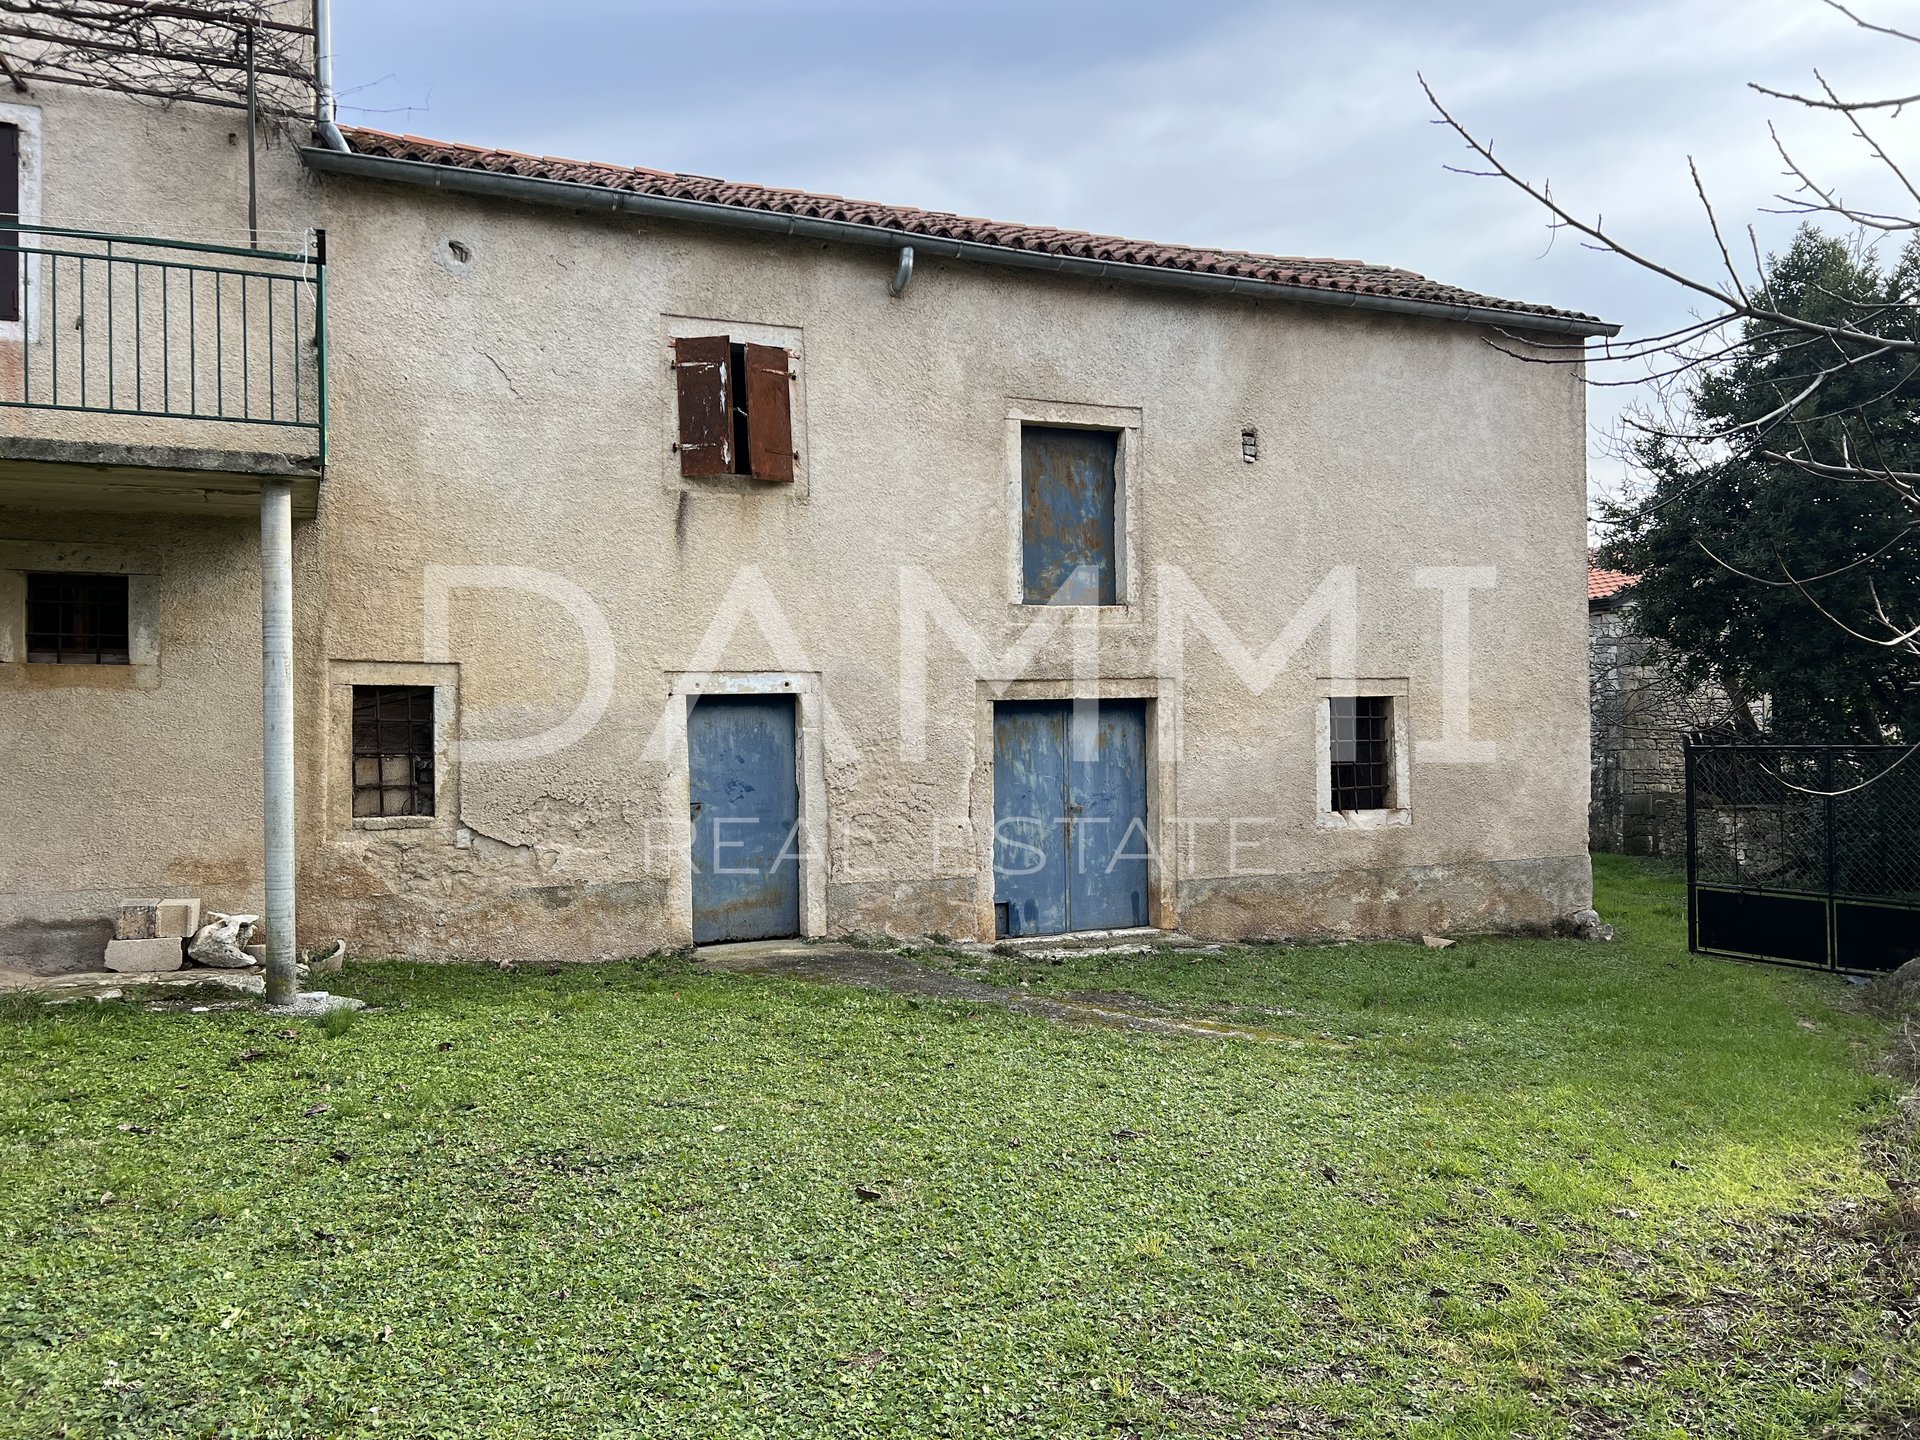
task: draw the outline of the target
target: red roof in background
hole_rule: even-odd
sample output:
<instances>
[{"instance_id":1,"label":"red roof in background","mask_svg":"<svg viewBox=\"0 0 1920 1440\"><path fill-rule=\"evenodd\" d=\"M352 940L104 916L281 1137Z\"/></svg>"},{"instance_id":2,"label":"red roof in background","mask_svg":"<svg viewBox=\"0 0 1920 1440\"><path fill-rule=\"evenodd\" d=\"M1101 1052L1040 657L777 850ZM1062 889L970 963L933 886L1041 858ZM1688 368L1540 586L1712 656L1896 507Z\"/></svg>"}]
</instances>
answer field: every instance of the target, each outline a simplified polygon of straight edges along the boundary
<instances>
[{"instance_id":1,"label":"red roof in background","mask_svg":"<svg viewBox=\"0 0 1920 1440\"><path fill-rule=\"evenodd\" d=\"M1633 585L1638 578L1628 573L1601 567L1597 564L1594 552L1590 551L1588 559L1587 596L1590 602L1610 598Z\"/></svg>"},{"instance_id":2,"label":"red roof in background","mask_svg":"<svg viewBox=\"0 0 1920 1440\"><path fill-rule=\"evenodd\" d=\"M1408 270L1343 259L1268 256L1255 253L1138 241L1071 230L1014 224L688 174L532 155L344 126L341 131L355 153L481 171L588 185L668 198L884 228L915 236L963 241L1090 260L1210 274L1313 289L1500 310L1514 314L1590 321L1594 318L1576 312L1497 298L1435 282Z\"/></svg>"}]
</instances>

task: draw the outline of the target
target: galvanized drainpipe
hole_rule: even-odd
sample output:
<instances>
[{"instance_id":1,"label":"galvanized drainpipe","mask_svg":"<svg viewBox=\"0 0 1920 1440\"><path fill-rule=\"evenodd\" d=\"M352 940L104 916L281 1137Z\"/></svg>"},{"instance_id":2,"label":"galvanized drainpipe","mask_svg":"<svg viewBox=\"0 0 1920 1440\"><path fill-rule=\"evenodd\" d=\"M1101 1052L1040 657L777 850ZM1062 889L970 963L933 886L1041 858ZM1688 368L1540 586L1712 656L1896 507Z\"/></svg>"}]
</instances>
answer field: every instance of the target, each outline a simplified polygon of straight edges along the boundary
<instances>
[{"instance_id":1,"label":"galvanized drainpipe","mask_svg":"<svg viewBox=\"0 0 1920 1440\"><path fill-rule=\"evenodd\" d=\"M263 814L267 943L266 992L269 1005L288 1005L299 992L296 969L292 632L292 496L289 482L265 481L260 495L263 688Z\"/></svg>"},{"instance_id":2,"label":"galvanized drainpipe","mask_svg":"<svg viewBox=\"0 0 1920 1440\"><path fill-rule=\"evenodd\" d=\"M349 152L350 148L336 125L335 96L333 82L333 44L330 0L314 0L316 99L315 129L326 147L339 152Z\"/></svg>"}]
</instances>

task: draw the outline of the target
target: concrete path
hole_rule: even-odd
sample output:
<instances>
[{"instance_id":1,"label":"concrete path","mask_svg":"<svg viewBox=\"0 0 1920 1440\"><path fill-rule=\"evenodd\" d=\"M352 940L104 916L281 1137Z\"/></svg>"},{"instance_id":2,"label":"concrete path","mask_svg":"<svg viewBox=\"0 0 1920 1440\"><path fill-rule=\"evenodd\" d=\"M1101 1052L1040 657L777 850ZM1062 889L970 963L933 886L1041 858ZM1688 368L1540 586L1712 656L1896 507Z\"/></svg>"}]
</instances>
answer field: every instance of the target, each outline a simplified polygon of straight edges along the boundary
<instances>
[{"instance_id":1,"label":"concrete path","mask_svg":"<svg viewBox=\"0 0 1920 1440\"><path fill-rule=\"evenodd\" d=\"M1256 1040L1300 1046L1345 1048L1341 1043L1207 1018L1180 1016L1139 996L1090 992L1059 996L994 985L927 966L894 952L787 941L770 941L701 947L696 953L699 963L709 970L820 983L848 985L906 995L994 1005L1015 1013L1054 1021L1189 1038ZM1150 948L1143 944L1111 947L1128 954Z\"/></svg>"},{"instance_id":2,"label":"concrete path","mask_svg":"<svg viewBox=\"0 0 1920 1440\"><path fill-rule=\"evenodd\" d=\"M258 970L233 970L193 966L170 972L125 974L108 971L70 971L51 975L0 966L0 996L12 993L33 993L48 1001L91 999L117 999L130 992L148 993L151 998L163 998L168 991L188 987L214 986L230 990L237 996L264 996L264 980Z\"/></svg>"}]
</instances>

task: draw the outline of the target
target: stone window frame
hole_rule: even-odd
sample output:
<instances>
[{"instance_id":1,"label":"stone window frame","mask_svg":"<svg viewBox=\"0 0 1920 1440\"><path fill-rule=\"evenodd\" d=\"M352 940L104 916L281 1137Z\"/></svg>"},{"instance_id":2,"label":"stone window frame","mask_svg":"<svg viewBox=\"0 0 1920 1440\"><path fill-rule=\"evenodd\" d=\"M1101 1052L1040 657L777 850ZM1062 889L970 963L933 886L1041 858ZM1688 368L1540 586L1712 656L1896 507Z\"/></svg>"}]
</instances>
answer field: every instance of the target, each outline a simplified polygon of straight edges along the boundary
<instances>
[{"instance_id":1,"label":"stone window frame","mask_svg":"<svg viewBox=\"0 0 1920 1440\"><path fill-rule=\"evenodd\" d=\"M160 682L160 620L162 576L157 552L144 547L49 540L0 540L0 688L158 689ZM107 665L28 663L26 647L27 574L62 573L125 575L128 581L129 663Z\"/></svg>"},{"instance_id":2,"label":"stone window frame","mask_svg":"<svg viewBox=\"0 0 1920 1440\"><path fill-rule=\"evenodd\" d=\"M804 503L810 500L810 446L808 438L807 369L803 327L707 316L666 313L661 315L658 337L662 483L670 492L697 497L745 498ZM786 350L792 369L790 400L794 472L792 481L773 482L744 475L682 476L678 447L680 432L674 340L724 334L731 342L761 344Z\"/></svg>"},{"instance_id":3,"label":"stone window frame","mask_svg":"<svg viewBox=\"0 0 1920 1440\"><path fill-rule=\"evenodd\" d=\"M459 712L459 666L454 662L328 661L325 738L326 813L328 833L336 836L401 831L412 833L431 832L456 845L459 826L459 768L456 742ZM353 816L353 689L362 686L430 686L434 691L434 779L435 811L434 815Z\"/></svg>"},{"instance_id":4,"label":"stone window frame","mask_svg":"<svg viewBox=\"0 0 1920 1440\"><path fill-rule=\"evenodd\" d=\"M1051 608L1099 615L1102 624L1136 619L1143 596L1137 553L1143 455L1143 414L1142 407L1009 397L1005 414L1004 494L1007 517L1007 562L1003 584L1012 622L1029 624L1036 612ZM1115 461L1115 605L1044 607L1025 602L1023 428L1028 425L1115 432L1118 438Z\"/></svg>"},{"instance_id":5,"label":"stone window frame","mask_svg":"<svg viewBox=\"0 0 1920 1440\"><path fill-rule=\"evenodd\" d=\"M1316 827L1322 829L1366 830L1408 826L1412 823L1410 679L1406 677L1359 677L1336 680L1323 677L1314 706L1316 731L1315 760ZM1332 808L1332 774L1331 699L1336 698L1382 697L1390 701L1388 720L1391 806L1380 809L1338 812Z\"/></svg>"}]
</instances>

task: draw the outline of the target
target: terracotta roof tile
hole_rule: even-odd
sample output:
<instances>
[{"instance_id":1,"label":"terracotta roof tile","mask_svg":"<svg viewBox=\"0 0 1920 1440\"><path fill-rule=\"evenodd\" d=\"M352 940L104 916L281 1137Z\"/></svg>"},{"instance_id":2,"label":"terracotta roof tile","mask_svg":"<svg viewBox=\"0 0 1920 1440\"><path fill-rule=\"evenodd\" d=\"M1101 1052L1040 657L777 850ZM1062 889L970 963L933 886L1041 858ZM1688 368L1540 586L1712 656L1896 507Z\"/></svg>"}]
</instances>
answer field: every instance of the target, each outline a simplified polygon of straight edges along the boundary
<instances>
[{"instance_id":1,"label":"terracotta roof tile","mask_svg":"<svg viewBox=\"0 0 1920 1440\"><path fill-rule=\"evenodd\" d=\"M1272 256L1240 251L1149 242L1050 227L1016 224L796 190L725 181L706 176L526 154L345 126L342 131L355 153L497 173L575 183L657 196L878 227L913 236L964 241L1098 261L1212 274L1313 289L1462 306L1600 324L1589 315L1489 296L1432 281L1408 270L1346 259Z\"/></svg>"},{"instance_id":2,"label":"terracotta roof tile","mask_svg":"<svg viewBox=\"0 0 1920 1440\"><path fill-rule=\"evenodd\" d=\"M1635 584L1637 577L1628 573L1601 567L1597 564L1593 552L1589 552L1588 562L1587 595L1590 602L1610 598Z\"/></svg>"}]
</instances>

